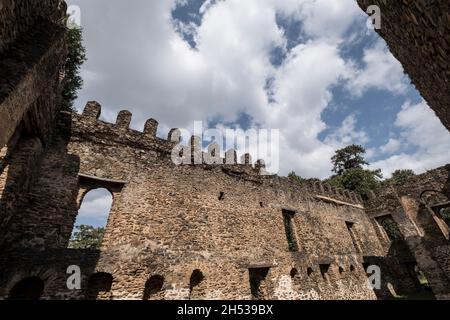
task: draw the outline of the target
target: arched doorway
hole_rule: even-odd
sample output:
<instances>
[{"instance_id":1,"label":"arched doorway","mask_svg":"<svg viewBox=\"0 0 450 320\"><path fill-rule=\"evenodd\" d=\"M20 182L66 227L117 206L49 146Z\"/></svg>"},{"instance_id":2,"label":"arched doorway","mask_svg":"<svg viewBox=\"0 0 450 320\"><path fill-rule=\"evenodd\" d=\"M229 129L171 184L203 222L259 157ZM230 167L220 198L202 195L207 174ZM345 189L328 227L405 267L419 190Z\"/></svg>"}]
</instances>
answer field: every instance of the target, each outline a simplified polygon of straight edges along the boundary
<instances>
[{"instance_id":1,"label":"arched doorway","mask_svg":"<svg viewBox=\"0 0 450 320\"><path fill-rule=\"evenodd\" d=\"M91 275L88 282L87 297L88 299L92 299L94 300L99 298L104 299L109 297L112 288L113 278L111 274L103 272L99 272Z\"/></svg>"},{"instance_id":2,"label":"arched doorway","mask_svg":"<svg viewBox=\"0 0 450 320\"><path fill-rule=\"evenodd\" d=\"M148 279L145 285L144 291L143 300L149 300L157 298L162 298L161 294L164 282L164 277L163 277L159 275L154 275Z\"/></svg>"},{"instance_id":3,"label":"arched doorway","mask_svg":"<svg viewBox=\"0 0 450 320\"><path fill-rule=\"evenodd\" d=\"M25 278L16 283L9 293L8 300L39 300L43 294L44 288L44 282L37 276Z\"/></svg>"}]
</instances>

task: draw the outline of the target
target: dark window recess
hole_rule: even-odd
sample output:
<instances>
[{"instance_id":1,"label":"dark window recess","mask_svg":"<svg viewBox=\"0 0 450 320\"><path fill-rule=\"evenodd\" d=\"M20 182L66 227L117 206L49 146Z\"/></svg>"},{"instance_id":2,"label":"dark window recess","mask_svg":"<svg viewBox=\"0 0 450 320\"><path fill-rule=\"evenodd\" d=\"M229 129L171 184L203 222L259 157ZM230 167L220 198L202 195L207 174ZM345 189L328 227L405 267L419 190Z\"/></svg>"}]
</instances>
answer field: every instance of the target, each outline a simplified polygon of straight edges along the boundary
<instances>
[{"instance_id":1,"label":"dark window recess","mask_svg":"<svg viewBox=\"0 0 450 320\"><path fill-rule=\"evenodd\" d=\"M447 207L440 209L439 214L443 221L450 227L450 207Z\"/></svg>"},{"instance_id":2,"label":"dark window recess","mask_svg":"<svg viewBox=\"0 0 450 320\"><path fill-rule=\"evenodd\" d=\"M161 291L164 283L164 279L162 276L158 275L154 275L147 280L144 291L143 300L148 300L154 295Z\"/></svg>"},{"instance_id":3,"label":"dark window recess","mask_svg":"<svg viewBox=\"0 0 450 320\"><path fill-rule=\"evenodd\" d=\"M89 278L88 285L88 294L89 298L94 299L96 299L100 293L105 292L110 292L112 287L113 278L111 274L102 272L98 272L100 273L95 273Z\"/></svg>"},{"instance_id":4,"label":"dark window recess","mask_svg":"<svg viewBox=\"0 0 450 320\"><path fill-rule=\"evenodd\" d=\"M313 274L313 269L310 267L308 267L307 270L307 275L310 276Z\"/></svg>"},{"instance_id":5,"label":"dark window recess","mask_svg":"<svg viewBox=\"0 0 450 320\"><path fill-rule=\"evenodd\" d=\"M404 239L399 228L397 223L395 221L391 215L389 215L385 216L377 217L376 220L386 233L388 237L391 241L402 240Z\"/></svg>"},{"instance_id":6,"label":"dark window recess","mask_svg":"<svg viewBox=\"0 0 450 320\"><path fill-rule=\"evenodd\" d=\"M249 277L251 293L253 300L265 300L269 298L268 295L267 281L266 279L270 268L249 268Z\"/></svg>"},{"instance_id":7,"label":"dark window recess","mask_svg":"<svg viewBox=\"0 0 450 320\"><path fill-rule=\"evenodd\" d=\"M288 247L289 251L294 252L299 251L298 245L295 232L294 223L293 218L294 220L295 212L283 209L282 214L283 212L283 218L284 222L285 232L288 244Z\"/></svg>"},{"instance_id":8,"label":"dark window recess","mask_svg":"<svg viewBox=\"0 0 450 320\"><path fill-rule=\"evenodd\" d=\"M191 275L189 284L190 294L190 300L193 296L193 292L196 287L198 287L205 278L203 274L200 270L197 269L193 271L193 272Z\"/></svg>"},{"instance_id":9,"label":"dark window recess","mask_svg":"<svg viewBox=\"0 0 450 320\"><path fill-rule=\"evenodd\" d=\"M293 268L292 270L291 268L290 274L291 278L295 278L297 276L298 272L299 271L295 268Z\"/></svg>"},{"instance_id":10,"label":"dark window recess","mask_svg":"<svg viewBox=\"0 0 450 320\"><path fill-rule=\"evenodd\" d=\"M43 293L44 289L44 282L38 277L28 277L18 282L10 291L8 299L11 300L39 300Z\"/></svg>"},{"instance_id":11,"label":"dark window recess","mask_svg":"<svg viewBox=\"0 0 450 320\"><path fill-rule=\"evenodd\" d=\"M350 265L350 271L353 272L355 271L355 269L354 265Z\"/></svg>"},{"instance_id":12,"label":"dark window recess","mask_svg":"<svg viewBox=\"0 0 450 320\"><path fill-rule=\"evenodd\" d=\"M350 222L345 222L346 224L346 226L352 240L352 242L357 252L361 252L361 250L360 246L358 242L358 239L355 233L354 227L354 223Z\"/></svg>"},{"instance_id":13,"label":"dark window recess","mask_svg":"<svg viewBox=\"0 0 450 320\"><path fill-rule=\"evenodd\" d=\"M368 263L363 263L362 265L364 270L366 273L367 274L368 273L368 269L370 266L370 264Z\"/></svg>"},{"instance_id":14,"label":"dark window recess","mask_svg":"<svg viewBox=\"0 0 450 320\"><path fill-rule=\"evenodd\" d=\"M223 200L225 195L224 192L220 192L218 200L219 199L221 202Z\"/></svg>"},{"instance_id":15,"label":"dark window recess","mask_svg":"<svg viewBox=\"0 0 450 320\"><path fill-rule=\"evenodd\" d=\"M330 264L320 264L320 270L321 274L324 279L327 279L328 271L329 273Z\"/></svg>"}]
</instances>

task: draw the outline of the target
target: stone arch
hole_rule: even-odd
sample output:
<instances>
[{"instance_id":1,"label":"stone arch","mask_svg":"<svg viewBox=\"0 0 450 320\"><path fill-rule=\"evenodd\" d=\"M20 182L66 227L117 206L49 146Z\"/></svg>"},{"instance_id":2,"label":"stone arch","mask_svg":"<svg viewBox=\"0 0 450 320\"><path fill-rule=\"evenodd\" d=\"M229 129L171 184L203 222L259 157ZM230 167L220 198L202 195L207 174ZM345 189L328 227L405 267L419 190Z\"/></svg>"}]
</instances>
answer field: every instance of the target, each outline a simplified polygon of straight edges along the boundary
<instances>
[{"instance_id":1,"label":"stone arch","mask_svg":"<svg viewBox=\"0 0 450 320\"><path fill-rule=\"evenodd\" d=\"M162 294L163 294L164 277L160 275L153 275L146 281L144 289L143 300L152 300L161 299L163 298Z\"/></svg>"},{"instance_id":2,"label":"stone arch","mask_svg":"<svg viewBox=\"0 0 450 320\"><path fill-rule=\"evenodd\" d=\"M81 200L78 204L78 212L72 227L71 238L73 238L80 225L85 225L92 226L96 228L106 228L114 200L114 194L107 188L99 187L101 188L92 188L84 190L81 196ZM89 247L79 247L79 244L69 242L69 247L84 249Z\"/></svg>"},{"instance_id":3,"label":"stone arch","mask_svg":"<svg viewBox=\"0 0 450 320\"><path fill-rule=\"evenodd\" d=\"M69 239L72 235L73 237L75 226L82 224L94 225L96 227L103 227L106 229L111 223L114 212L116 212L117 202L119 198L126 181L113 180L79 174L78 184L79 188L77 199L77 205L78 209L72 218L73 223L70 229ZM89 219L89 209L85 212L81 212L86 209L82 206L88 202L86 202L88 195L92 195L92 200L103 197L105 203L103 208L101 218L96 220ZM101 196L97 196L95 195L101 194Z\"/></svg>"},{"instance_id":4,"label":"stone arch","mask_svg":"<svg viewBox=\"0 0 450 320\"><path fill-rule=\"evenodd\" d=\"M24 278L16 283L12 288L9 293L8 298L10 300L39 300L43 294L45 285L43 280L37 276L32 276Z\"/></svg>"},{"instance_id":5,"label":"stone arch","mask_svg":"<svg viewBox=\"0 0 450 320\"><path fill-rule=\"evenodd\" d=\"M189 284L189 299L197 299L201 297L202 295L201 289L200 287L202 283L203 283L205 279L204 275L200 269L195 269L192 273L190 277Z\"/></svg>"},{"instance_id":6,"label":"stone arch","mask_svg":"<svg viewBox=\"0 0 450 320\"><path fill-rule=\"evenodd\" d=\"M86 296L89 299L95 300L98 299L107 299L111 297L111 292L113 280L113 276L109 273L103 272L98 272L93 274L89 277L88 282Z\"/></svg>"}]
</instances>

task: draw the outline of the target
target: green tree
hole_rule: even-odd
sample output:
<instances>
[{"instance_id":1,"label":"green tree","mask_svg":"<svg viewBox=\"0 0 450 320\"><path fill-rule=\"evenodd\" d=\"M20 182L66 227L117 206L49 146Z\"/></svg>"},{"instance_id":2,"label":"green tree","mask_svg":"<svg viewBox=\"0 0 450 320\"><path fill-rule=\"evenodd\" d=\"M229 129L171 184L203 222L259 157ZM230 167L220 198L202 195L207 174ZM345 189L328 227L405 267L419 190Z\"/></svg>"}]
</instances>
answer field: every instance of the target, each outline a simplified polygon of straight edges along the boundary
<instances>
[{"instance_id":1,"label":"green tree","mask_svg":"<svg viewBox=\"0 0 450 320\"><path fill-rule=\"evenodd\" d=\"M337 150L332 158L331 158L333 166L333 170L337 175L341 175L347 170L358 168L363 168L364 165L368 165L364 158L366 151L362 146L358 145L350 145L342 149Z\"/></svg>"},{"instance_id":2,"label":"green tree","mask_svg":"<svg viewBox=\"0 0 450 320\"><path fill-rule=\"evenodd\" d=\"M406 169L408 170L397 170L392 173L392 178L388 180L392 180L395 184L404 184L408 178L409 178L415 175L414 171L412 170Z\"/></svg>"},{"instance_id":3,"label":"green tree","mask_svg":"<svg viewBox=\"0 0 450 320\"><path fill-rule=\"evenodd\" d=\"M73 111L73 104L77 97L78 90L82 89L83 81L80 75L80 70L83 63L87 60L85 47L83 45L82 28L72 25L67 30L67 37L68 55L65 64L65 76L63 84L62 97L62 110Z\"/></svg>"},{"instance_id":4,"label":"green tree","mask_svg":"<svg viewBox=\"0 0 450 320\"><path fill-rule=\"evenodd\" d=\"M356 192L364 198L366 198L369 193L378 189L380 185L380 181L382 177L381 170L371 170L360 168L353 168L345 171L340 175L335 175L326 180L327 183L333 186L346 189L352 191Z\"/></svg>"},{"instance_id":5,"label":"green tree","mask_svg":"<svg viewBox=\"0 0 450 320\"><path fill-rule=\"evenodd\" d=\"M104 235L105 229L102 227L95 228L95 227L87 225L79 225L75 227L77 231L74 232L69 242L69 248L78 249L99 249Z\"/></svg>"},{"instance_id":6,"label":"green tree","mask_svg":"<svg viewBox=\"0 0 450 320\"><path fill-rule=\"evenodd\" d=\"M288 175L288 178L295 182L299 183L299 184L303 183L312 182L320 182L321 180L317 178L304 178L296 174L295 171L291 171Z\"/></svg>"},{"instance_id":7,"label":"green tree","mask_svg":"<svg viewBox=\"0 0 450 320\"><path fill-rule=\"evenodd\" d=\"M331 185L353 191L359 194L364 198L366 198L370 191L373 191L380 187L381 184L382 174L380 169L374 170L365 169L364 166L369 165L369 164L364 157L366 150L361 146L355 145L351 145L342 149L336 150L335 155L331 158L333 166L333 170L336 174L325 181Z\"/></svg>"}]
</instances>

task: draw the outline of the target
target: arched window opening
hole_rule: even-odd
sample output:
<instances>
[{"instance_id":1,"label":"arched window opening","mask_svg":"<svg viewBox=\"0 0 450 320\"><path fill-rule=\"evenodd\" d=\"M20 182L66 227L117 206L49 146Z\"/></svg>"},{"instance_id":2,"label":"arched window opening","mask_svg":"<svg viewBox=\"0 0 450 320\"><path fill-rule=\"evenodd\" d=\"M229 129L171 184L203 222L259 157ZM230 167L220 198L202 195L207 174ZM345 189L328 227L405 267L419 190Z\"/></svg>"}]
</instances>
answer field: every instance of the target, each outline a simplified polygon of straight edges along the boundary
<instances>
[{"instance_id":1,"label":"arched window opening","mask_svg":"<svg viewBox=\"0 0 450 320\"><path fill-rule=\"evenodd\" d=\"M291 278L295 278L298 274L298 270L296 268L292 268L290 272L290 274Z\"/></svg>"},{"instance_id":2,"label":"arched window opening","mask_svg":"<svg viewBox=\"0 0 450 320\"><path fill-rule=\"evenodd\" d=\"M21 280L17 283L14 286L11 290L9 294L9 300L39 300L43 294L44 288L44 283L38 276L32 276L34 277L29 277Z\"/></svg>"},{"instance_id":3,"label":"arched window opening","mask_svg":"<svg viewBox=\"0 0 450 320\"><path fill-rule=\"evenodd\" d=\"M82 249L98 249L101 244L112 205L113 199L111 192L104 188L90 190L83 198L69 243L69 248Z\"/></svg>"},{"instance_id":4,"label":"arched window opening","mask_svg":"<svg viewBox=\"0 0 450 320\"><path fill-rule=\"evenodd\" d=\"M163 277L159 275L154 275L148 279L145 285L144 291L143 300L150 300L160 293L162 290L164 282L164 277Z\"/></svg>"},{"instance_id":5,"label":"arched window opening","mask_svg":"<svg viewBox=\"0 0 450 320\"><path fill-rule=\"evenodd\" d=\"M204 279L205 278L202 272L198 269L194 270L192 274L191 274L189 286L190 293L189 296L190 299L194 299L197 298L198 294L196 291Z\"/></svg>"},{"instance_id":6,"label":"arched window opening","mask_svg":"<svg viewBox=\"0 0 450 320\"><path fill-rule=\"evenodd\" d=\"M109 294L111 290L112 286L113 278L111 274L102 272L98 272L100 273L95 273L90 276L88 283L88 290L87 295L89 299L103 298Z\"/></svg>"},{"instance_id":7,"label":"arched window opening","mask_svg":"<svg viewBox=\"0 0 450 320\"><path fill-rule=\"evenodd\" d=\"M342 266L339 266L339 274L343 275L345 270L344 269Z\"/></svg>"}]
</instances>

